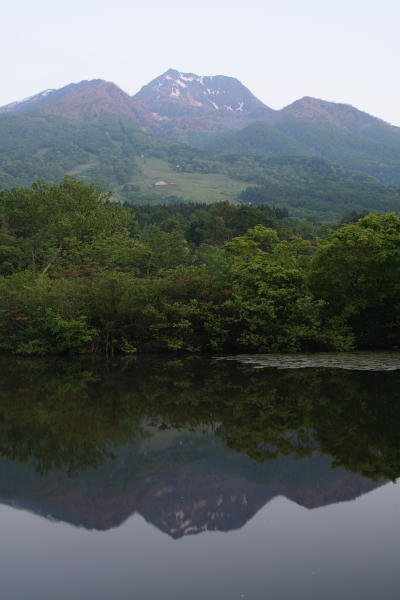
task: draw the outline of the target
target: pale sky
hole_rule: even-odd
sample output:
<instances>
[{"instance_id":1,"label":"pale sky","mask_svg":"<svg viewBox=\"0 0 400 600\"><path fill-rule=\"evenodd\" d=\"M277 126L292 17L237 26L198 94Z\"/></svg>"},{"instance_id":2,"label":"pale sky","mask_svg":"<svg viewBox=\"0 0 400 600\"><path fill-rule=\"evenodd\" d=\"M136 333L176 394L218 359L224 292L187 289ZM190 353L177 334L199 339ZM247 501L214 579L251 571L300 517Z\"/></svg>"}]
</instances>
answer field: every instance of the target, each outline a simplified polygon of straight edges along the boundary
<instances>
[{"instance_id":1,"label":"pale sky","mask_svg":"<svg viewBox=\"0 0 400 600\"><path fill-rule=\"evenodd\" d=\"M400 56L400 0L231 0L137 0L70 0L62 4L59 0L20 0L13 3L5 1L1 9L1 76L0 105L32 95L47 88L56 88L85 79L101 78L115 83L132 95L143 85L169 68L205 75L221 74L237 77L268 106L278 109L305 95L350 104L400 126L400 88L398 63Z\"/></svg>"}]
</instances>

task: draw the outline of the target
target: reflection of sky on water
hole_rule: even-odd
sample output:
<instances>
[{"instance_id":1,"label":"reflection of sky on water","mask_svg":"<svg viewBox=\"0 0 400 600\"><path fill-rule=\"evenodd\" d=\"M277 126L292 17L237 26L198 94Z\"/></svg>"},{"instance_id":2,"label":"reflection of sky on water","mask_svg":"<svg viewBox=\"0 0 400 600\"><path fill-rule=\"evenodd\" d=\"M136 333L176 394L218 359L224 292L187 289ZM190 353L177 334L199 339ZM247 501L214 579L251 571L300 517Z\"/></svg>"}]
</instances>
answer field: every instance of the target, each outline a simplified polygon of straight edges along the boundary
<instances>
[{"instance_id":1,"label":"reflection of sky on water","mask_svg":"<svg viewBox=\"0 0 400 600\"><path fill-rule=\"evenodd\" d=\"M240 530L225 533L208 532L174 541L136 515L119 528L106 532L95 532L49 521L29 513L6 507L0 508L0 526L2 534L3 551L0 569L2 596L8 600L89 599L187 600L224 599L274 600L331 599L395 600L400 582L398 559L400 551L399 487L394 484L388 484L353 501L312 510L307 510L281 497L274 499Z\"/></svg>"}]
</instances>

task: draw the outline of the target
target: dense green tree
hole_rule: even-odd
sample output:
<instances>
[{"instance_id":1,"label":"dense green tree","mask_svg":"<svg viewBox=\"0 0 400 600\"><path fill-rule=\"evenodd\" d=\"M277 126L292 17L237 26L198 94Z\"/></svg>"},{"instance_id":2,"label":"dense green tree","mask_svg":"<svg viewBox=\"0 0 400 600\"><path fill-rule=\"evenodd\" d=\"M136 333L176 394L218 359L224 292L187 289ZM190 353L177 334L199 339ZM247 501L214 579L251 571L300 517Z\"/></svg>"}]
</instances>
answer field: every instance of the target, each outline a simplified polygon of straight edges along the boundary
<instances>
[{"instance_id":1,"label":"dense green tree","mask_svg":"<svg viewBox=\"0 0 400 600\"><path fill-rule=\"evenodd\" d=\"M107 236L126 233L131 223L132 213L121 205L108 203L109 195L103 194L93 185L83 184L71 178L66 178L63 184L53 186L39 180L30 190L24 189L8 190L0 193L0 212L2 216L2 236L6 234L18 243L18 247L24 258L18 261L19 266L37 272L47 273L59 267L65 269L66 265L80 263L87 252L87 246L91 245L97 236Z\"/></svg>"},{"instance_id":2,"label":"dense green tree","mask_svg":"<svg viewBox=\"0 0 400 600\"><path fill-rule=\"evenodd\" d=\"M182 232L178 228L171 231L166 231L155 225L149 225L142 231L141 239L146 245L148 249L148 257L146 267L146 273L148 274L160 271L162 269L172 268L184 264L190 263L190 248Z\"/></svg>"},{"instance_id":3,"label":"dense green tree","mask_svg":"<svg viewBox=\"0 0 400 600\"><path fill-rule=\"evenodd\" d=\"M311 273L312 289L316 296L321 298L326 302L327 312L332 315L342 315L355 333L358 347L390 347L399 345L400 331L400 218L393 213L382 215L373 213L362 218L355 223L345 225L333 233L326 242L322 244L314 260Z\"/></svg>"}]
</instances>

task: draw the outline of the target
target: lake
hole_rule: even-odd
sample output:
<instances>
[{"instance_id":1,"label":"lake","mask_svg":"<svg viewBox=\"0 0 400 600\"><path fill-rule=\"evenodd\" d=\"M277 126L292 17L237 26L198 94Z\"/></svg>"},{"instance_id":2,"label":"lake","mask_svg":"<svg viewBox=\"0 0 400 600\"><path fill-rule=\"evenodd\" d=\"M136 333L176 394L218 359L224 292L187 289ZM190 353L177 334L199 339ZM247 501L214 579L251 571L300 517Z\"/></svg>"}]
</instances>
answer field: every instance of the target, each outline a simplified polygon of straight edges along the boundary
<instances>
[{"instance_id":1,"label":"lake","mask_svg":"<svg viewBox=\"0 0 400 600\"><path fill-rule=\"evenodd\" d=\"M231 356L210 358L133 357L109 362L86 357L40 359L0 357L0 522L3 550L0 566L2 597L6 600L89 599L188 600L213 599L224 600L397 599L400 585L400 489L395 482L400 474L400 352L336 354Z\"/></svg>"}]
</instances>

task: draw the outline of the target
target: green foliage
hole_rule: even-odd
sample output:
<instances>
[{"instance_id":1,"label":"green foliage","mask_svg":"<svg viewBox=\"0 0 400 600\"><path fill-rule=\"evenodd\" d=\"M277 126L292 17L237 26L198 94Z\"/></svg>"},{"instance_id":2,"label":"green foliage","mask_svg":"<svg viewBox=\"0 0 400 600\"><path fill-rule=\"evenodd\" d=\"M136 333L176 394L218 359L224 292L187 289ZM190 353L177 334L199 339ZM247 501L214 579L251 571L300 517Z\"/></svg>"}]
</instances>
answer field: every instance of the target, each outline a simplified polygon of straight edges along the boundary
<instances>
[{"instance_id":1,"label":"green foliage","mask_svg":"<svg viewBox=\"0 0 400 600\"><path fill-rule=\"evenodd\" d=\"M321 221L338 220L351 210L357 212L374 210L389 211L398 211L400 204L400 188L389 185L382 185L375 180L361 174L347 171L342 167L317 158L290 157L274 158L249 157L246 165L245 159L236 157L235 166L236 175L246 181L260 184L258 188L246 188L238 197L239 202L257 207L264 204L289 208L291 215Z\"/></svg>"},{"instance_id":2,"label":"green foliage","mask_svg":"<svg viewBox=\"0 0 400 600\"><path fill-rule=\"evenodd\" d=\"M345 225L333 233L321 247L316 256L311 272L312 290L327 302L327 313L340 314L345 318L355 334L358 345L362 347L397 347L400 339L400 285L399 281L400 269L400 218L394 214L380 215L375 213L364 217L355 223Z\"/></svg>"},{"instance_id":3,"label":"green foliage","mask_svg":"<svg viewBox=\"0 0 400 600\"><path fill-rule=\"evenodd\" d=\"M203 244L209 244L220 245L231 240L235 237L244 234L250 228L260 224L269 227L280 229L285 226L278 221L287 216L287 212L264 205L258 208L247 206L234 205L228 202L220 202L213 204L205 204L183 203L171 205L147 206L135 206L135 214L141 227L145 231L148 225L155 225L168 232L179 230L183 231L187 241L196 246Z\"/></svg>"},{"instance_id":4,"label":"green foliage","mask_svg":"<svg viewBox=\"0 0 400 600\"><path fill-rule=\"evenodd\" d=\"M345 331L335 324L335 336L331 323L321 321L321 310L324 303L313 296L308 287L308 272L312 247L310 243L302 240L280 241L275 231L258 226L241 238L237 238L226 247L231 254L233 262L233 302L240 316L242 324L242 331L238 340L245 350L266 352L275 351L290 351L322 349L332 348L338 350L348 349L351 343Z\"/></svg>"},{"instance_id":5,"label":"green foliage","mask_svg":"<svg viewBox=\"0 0 400 600\"><path fill-rule=\"evenodd\" d=\"M30 185L39 178L45 178L54 182L61 182L66 174L76 175L86 182L93 182L106 188L119 186L130 181L133 176L139 172L135 157L149 150L156 154L169 144L145 134L131 121L112 117L104 118L96 122L85 123L53 116L33 114L22 115L0 115L0 188Z\"/></svg>"},{"instance_id":6,"label":"green foliage","mask_svg":"<svg viewBox=\"0 0 400 600\"><path fill-rule=\"evenodd\" d=\"M0 307L0 349L23 354L47 354L70 351L86 351L97 333L96 329L89 325L83 310L83 284L78 280L60 279L50 280L47 276L21 272L5 278L0 278L0 296L2 300Z\"/></svg>"},{"instance_id":7,"label":"green foliage","mask_svg":"<svg viewBox=\"0 0 400 600\"><path fill-rule=\"evenodd\" d=\"M83 184L67 177L61 185L50 185L42 181L35 183L31 190L23 189L16 189L0 192L0 215L3 215L0 224L0 231L6 243L3 247L7 260L2 265L2 273L12 272L16 269L30 268L34 272L45 272L61 268L65 270L68 266L79 263L86 257L96 264L96 256L101 259L100 244L108 239L108 253L113 247L127 250L132 243L128 235L128 229L131 225L132 213L121 205L108 203L109 195L102 194L94 185ZM18 247L18 256L11 251L13 247Z\"/></svg>"}]
</instances>

